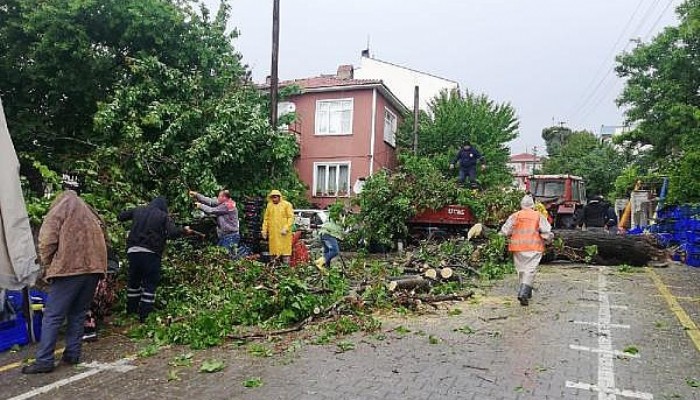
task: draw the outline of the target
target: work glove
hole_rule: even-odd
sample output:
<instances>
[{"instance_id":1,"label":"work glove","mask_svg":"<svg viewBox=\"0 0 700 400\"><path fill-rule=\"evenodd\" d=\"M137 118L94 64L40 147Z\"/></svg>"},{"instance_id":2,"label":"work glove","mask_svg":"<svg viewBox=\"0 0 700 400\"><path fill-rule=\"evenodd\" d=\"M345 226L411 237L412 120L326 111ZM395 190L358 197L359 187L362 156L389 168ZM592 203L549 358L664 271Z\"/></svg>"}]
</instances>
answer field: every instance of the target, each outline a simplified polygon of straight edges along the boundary
<instances>
[{"instance_id":1,"label":"work glove","mask_svg":"<svg viewBox=\"0 0 700 400\"><path fill-rule=\"evenodd\" d=\"M195 201L194 206L196 209L200 209L200 207L201 203L197 202L196 203Z\"/></svg>"},{"instance_id":2,"label":"work glove","mask_svg":"<svg viewBox=\"0 0 700 400\"><path fill-rule=\"evenodd\" d=\"M482 164L481 167L482 170L486 170L487 166L486 168L486 164Z\"/></svg>"},{"instance_id":3,"label":"work glove","mask_svg":"<svg viewBox=\"0 0 700 400\"><path fill-rule=\"evenodd\" d=\"M188 226L184 226L183 230L186 235L190 235L193 234L193 230Z\"/></svg>"},{"instance_id":4,"label":"work glove","mask_svg":"<svg viewBox=\"0 0 700 400\"><path fill-rule=\"evenodd\" d=\"M454 164L450 164L449 167L450 170L454 169L455 165Z\"/></svg>"},{"instance_id":5,"label":"work glove","mask_svg":"<svg viewBox=\"0 0 700 400\"><path fill-rule=\"evenodd\" d=\"M198 193L195 191L190 190L189 189L188 194L190 197L195 197Z\"/></svg>"},{"instance_id":6,"label":"work glove","mask_svg":"<svg viewBox=\"0 0 700 400\"><path fill-rule=\"evenodd\" d=\"M285 226L280 232L283 236L286 235L287 235L288 231L288 230Z\"/></svg>"}]
</instances>

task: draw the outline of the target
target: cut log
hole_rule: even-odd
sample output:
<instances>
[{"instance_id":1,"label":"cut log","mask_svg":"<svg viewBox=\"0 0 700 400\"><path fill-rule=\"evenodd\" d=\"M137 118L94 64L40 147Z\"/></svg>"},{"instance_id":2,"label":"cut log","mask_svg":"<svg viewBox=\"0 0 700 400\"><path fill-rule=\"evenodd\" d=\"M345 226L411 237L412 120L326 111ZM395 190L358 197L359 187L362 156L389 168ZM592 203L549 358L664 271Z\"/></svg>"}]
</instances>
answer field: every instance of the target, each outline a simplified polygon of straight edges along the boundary
<instances>
[{"instance_id":1,"label":"cut log","mask_svg":"<svg viewBox=\"0 0 700 400\"><path fill-rule=\"evenodd\" d=\"M642 235L629 235L625 236L612 234L602 231L590 231L563 230L555 232L555 237L562 240L564 247L560 248L556 244L548 247L546 258L562 259L577 262L584 261L587 256L586 247L597 246L597 254L590 258L592 263L603 265L617 265L626 264L634 266L644 266L652 262L665 261L668 257L668 253L663 249L650 237Z\"/></svg>"},{"instance_id":2,"label":"cut log","mask_svg":"<svg viewBox=\"0 0 700 400\"><path fill-rule=\"evenodd\" d=\"M454 273L454 272L451 268L447 267L443 267L445 268L440 269L439 272L440 277L444 280L448 280L453 277Z\"/></svg>"},{"instance_id":3,"label":"cut log","mask_svg":"<svg viewBox=\"0 0 700 400\"><path fill-rule=\"evenodd\" d=\"M436 269L430 268L431 269L427 269L423 274L426 278L433 280L437 280L438 275L438 271Z\"/></svg>"},{"instance_id":4,"label":"cut log","mask_svg":"<svg viewBox=\"0 0 700 400\"><path fill-rule=\"evenodd\" d=\"M429 281L423 278L422 276L417 275L415 276L407 277L390 281L387 286L388 290L391 292L398 290L410 290L421 289L429 287Z\"/></svg>"}]
</instances>

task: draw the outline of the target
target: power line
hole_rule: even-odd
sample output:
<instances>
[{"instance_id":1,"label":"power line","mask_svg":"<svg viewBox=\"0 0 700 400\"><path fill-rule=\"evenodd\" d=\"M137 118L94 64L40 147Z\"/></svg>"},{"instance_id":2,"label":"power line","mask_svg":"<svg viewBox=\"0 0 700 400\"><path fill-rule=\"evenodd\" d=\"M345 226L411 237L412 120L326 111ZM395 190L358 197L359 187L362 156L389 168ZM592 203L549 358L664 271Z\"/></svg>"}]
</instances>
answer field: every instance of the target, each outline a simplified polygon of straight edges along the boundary
<instances>
[{"instance_id":1,"label":"power line","mask_svg":"<svg viewBox=\"0 0 700 400\"><path fill-rule=\"evenodd\" d=\"M651 27L645 36L645 39L648 39L653 32L654 31L661 20L666 14L666 13L671 5L672 5L674 1L670 0L665 7L662 12Z\"/></svg>"},{"instance_id":2,"label":"power line","mask_svg":"<svg viewBox=\"0 0 700 400\"><path fill-rule=\"evenodd\" d=\"M596 77L600 75L603 71L608 61L616 52L616 50L627 30L631 25L632 22L641 8L643 1L639 1L634 11L631 15L618 37L614 44L611 48L609 53L607 57L603 58L601 63L587 86L588 87L594 86L593 85L596 80ZM579 102L570 111L569 115L571 115L577 110L585 104L585 102ZM586 93L587 91L582 92Z\"/></svg>"},{"instance_id":3,"label":"power line","mask_svg":"<svg viewBox=\"0 0 700 400\"><path fill-rule=\"evenodd\" d=\"M590 106L593 109L590 109L585 113L586 117L601 104L597 103L589 103L595 98L598 91L602 87L606 80L614 70L614 66L609 68L603 77L598 82L598 83L585 99L582 105L576 110L574 112L571 119L578 119L582 114L584 109ZM636 29L634 29L632 36L638 35L648 19L650 18L660 1L661 0L654 0L650 7L646 11L637 25ZM670 4L666 4L668 5L662 10L661 15L658 20L664 15ZM628 48L629 43L628 41L622 51L623 53ZM640 9L639 5L634 14ZM625 29L622 33L624 36Z\"/></svg>"}]
</instances>

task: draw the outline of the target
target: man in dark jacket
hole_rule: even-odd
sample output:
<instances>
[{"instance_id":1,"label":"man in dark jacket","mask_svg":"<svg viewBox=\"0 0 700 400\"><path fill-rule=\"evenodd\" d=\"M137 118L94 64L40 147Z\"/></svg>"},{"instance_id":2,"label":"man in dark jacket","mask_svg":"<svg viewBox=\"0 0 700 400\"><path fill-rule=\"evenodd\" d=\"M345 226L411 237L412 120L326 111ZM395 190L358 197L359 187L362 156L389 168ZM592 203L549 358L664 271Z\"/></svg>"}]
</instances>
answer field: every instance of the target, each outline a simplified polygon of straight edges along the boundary
<instances>
[{"instance_id":1,"label":"man in dark jacket","mask_svg":"<svg viewBox=\"0 0 700 400\"><path fill-rule=\"evenodd\" d=\"M127 255L129 262L129 272L127 294L127 313L134 314L138 313L141 322L143 323L154 307L155 293L160 280L161 260L167 239L172 239L192 232L188 226L181 228L177 227L169 216L167 210L167 200L163 197L157 197L147 206L142 206L121 212L118 216L119 221L134 220L127 239Z\"/></svg>"},{"instance_id":2,"label":"man in dark jacket","mask_svg":"<svg viewBox=\"0 0 700 400\"><path fill-rule=\"evenodd\" d=\"M458 162L459 169L459 176L458 180L461 185L463 185L467 177L469 178L470 186L474 188L478 187L476 176L476 171L477 163L482 162L482 169L485 169L485 166L483 156L473 147L469 141L466 141L450 165L450 169L453 169Z\"/></svg>"},{"instance_id":3,"label":"man in dark jacket","mask_svg":"<svg viewBox=\"0 0 700 400\"><path fill-rule=\"evenodd\" d=\"M238 211L236 206L236 202L232 199L228 190L221 190L218 194L217 198L210 198L194 191L189 191L189 195L196 199L195 207L204 212L205 214L215 216L217 225L218 245L227 249L233 258L238 254L237 247L240 240Z\"/></svg>"},{"instance_id":4,"label":"man in dark jacket","mask_svg":"<svg viewBox=\"0 0 700 400\"><path fill-rule=\"evenodd\" d=\"M582 211L581 218L578 225L580 226L584 226L588 229L592 228L595 229L603 228L608 230L617 224L617 218L610 204L604 201L603 196L597 195L592 197L590 201L584 207Z\"/></svg>"}]
</instances>

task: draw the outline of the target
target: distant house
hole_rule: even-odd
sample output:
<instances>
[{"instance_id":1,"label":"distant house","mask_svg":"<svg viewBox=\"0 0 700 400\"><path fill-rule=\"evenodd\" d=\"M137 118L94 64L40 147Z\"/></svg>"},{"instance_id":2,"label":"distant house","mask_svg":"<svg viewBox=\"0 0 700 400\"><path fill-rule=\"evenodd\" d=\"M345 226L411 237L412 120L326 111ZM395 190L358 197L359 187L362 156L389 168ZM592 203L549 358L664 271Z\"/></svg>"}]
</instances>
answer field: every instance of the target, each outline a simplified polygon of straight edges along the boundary
<instances>
[{"instance_id":1,"label":"distant house","mask_svg":"<svg viewBox=\"0 0 700 400\"><path fill-rule=\"evenodd\" d=\"M439 94L442 90L459 90L459 84L455 81L385 61L370 57L369 50L363 50L360 64L355 70L354 78L361 79L380 79L399 99L404 104L413 110L415 86L419 86L419 99L420 109L427 110L429 101Z\"/></svg>"},{"instance_id":2,"label":"distant house","mask_svg":"<svg viewBox=\"0 0 700 400\"><path fill-rule=\"evenodd\" d=\"M354 75L354 68L350 65L341 65L336 74L280 82L280 86L298 85L302 93L290 97L280 108L296 111L296 121L288 128L296 134L300 145L300 155L294 163L301 179L309 188L307 195L310 202L320 207L328 206L340 198L348 198L361 188L361 179L383 169L392 170L396 165L396 134L399 123L408 111L406 107L380 79L357 79Z\"/></svg>"},{"instance_id":3,"label":"distant house","mask_svg":"<svg viewBox=\"0 0 700 400\"><path fill-rule=\"evenodd\" d=\"M542 166L543 158L534 154L524 153L519 154L511 155L507 164L510 169L511 169L513 177L513 185L518 188L525 189L525 180L537 170L541 170Z\"/></svg>"}]
</instances>

